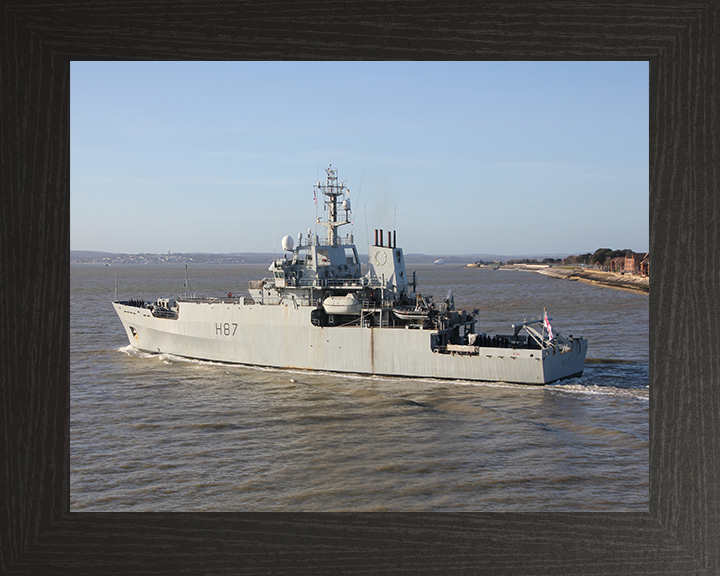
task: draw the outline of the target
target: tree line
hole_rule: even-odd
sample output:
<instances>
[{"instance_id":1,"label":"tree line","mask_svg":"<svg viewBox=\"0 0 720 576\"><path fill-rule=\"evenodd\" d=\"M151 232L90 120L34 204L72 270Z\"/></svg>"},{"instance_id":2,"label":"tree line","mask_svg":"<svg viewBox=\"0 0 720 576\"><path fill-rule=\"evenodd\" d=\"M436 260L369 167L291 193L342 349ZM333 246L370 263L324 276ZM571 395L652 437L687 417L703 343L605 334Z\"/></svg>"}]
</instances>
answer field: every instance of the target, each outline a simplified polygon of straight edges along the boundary
<instances>
[{"instance_id":1,"label":"tree line","mask_svg":"<svg viewBox=\"0 0 720 576\"><path fill-rule=\"evenodd\" d=\"M593 253L588 253L577 255L573 255L569 256L565 259L565 263L570 264L587 264L591 265L596 264L602 264L612 259L620 256L624 256L629 252L634 252L630 249L614 250L607 248L599 248Z\"/></svg>"},{"instance_id":2,"label":"tree line","mask_svg":"<svg viewBox=\"0 0 720 576\"><path fill-rule=\"evenodd\" d=\"M506 264L580 264L593 265L597 264L601 265L614 258L620 256L624 256L629 252L635 252L630 249L614 250L607 248L599 248L593 253L588 253L576 255L571 255L564 259L560 259L546 258L542 260L528 258L508 260Z\"/></svg>"}]
</instances>

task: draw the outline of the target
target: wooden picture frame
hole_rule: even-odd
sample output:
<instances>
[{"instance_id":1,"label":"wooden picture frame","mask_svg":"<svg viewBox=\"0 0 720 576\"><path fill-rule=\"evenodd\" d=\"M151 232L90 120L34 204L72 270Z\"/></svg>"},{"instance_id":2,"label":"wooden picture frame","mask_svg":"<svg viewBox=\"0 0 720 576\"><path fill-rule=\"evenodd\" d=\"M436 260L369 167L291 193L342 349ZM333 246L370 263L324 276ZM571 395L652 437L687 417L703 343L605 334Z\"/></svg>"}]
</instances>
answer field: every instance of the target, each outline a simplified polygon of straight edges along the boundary
<instances>
[{"instance_id":1,"label":"wooden picture frame","mask_svg":"<svg viewBox=\"0 0 720 576\"><path fill-rule=\"evenodd\" d=\"M151 0L140 5L109 1L43 4L7 0L0 7L0 252L1 351L0 374L0 571L15 574L286 574L435 573L512 574L707 574L720 572L720 397L718 339L718 225L720 17L717 0L699 2L519 3L340 2L310 3L240 1L174 2ZM69 363L70 133L71 60L323 59L643 60L650 66L650 250L653 259L650 304L650 509L648 513L423 513L333 514L329 513L103 514L69 513L70 423Z\"/></svg>"}]
</instances>

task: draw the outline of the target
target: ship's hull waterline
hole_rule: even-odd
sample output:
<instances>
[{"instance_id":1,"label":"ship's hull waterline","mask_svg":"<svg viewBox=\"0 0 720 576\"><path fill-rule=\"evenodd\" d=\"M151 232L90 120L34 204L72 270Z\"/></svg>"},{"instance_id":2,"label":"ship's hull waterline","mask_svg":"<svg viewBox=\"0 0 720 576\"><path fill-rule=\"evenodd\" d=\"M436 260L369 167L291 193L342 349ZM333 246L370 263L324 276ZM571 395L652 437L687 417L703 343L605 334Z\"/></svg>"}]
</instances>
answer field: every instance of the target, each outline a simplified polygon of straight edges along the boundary
<instances>
[{"instance_id":1,"label":"ship's hull waterline","mask_svg":"<svg viewBox=\"0 0 720 576\"><path fill-rule=\"evenodd\" d=\"M177 318L157 318L147 308L116 301L113 305L125 328L130 344L140 350L153 353L165 353L196 359L286 369L298 369L378 375L543 385L582 374L587 348L587 340L577 339L569 350L563 352L558 348L497 347L493 346L461 347L461 351L440 353L431 346L434 329L424 329L420 326L315 326L311 320L312 306L246 304L239 298L235 302L177 301Z\"/></svg>"}]
</instances>

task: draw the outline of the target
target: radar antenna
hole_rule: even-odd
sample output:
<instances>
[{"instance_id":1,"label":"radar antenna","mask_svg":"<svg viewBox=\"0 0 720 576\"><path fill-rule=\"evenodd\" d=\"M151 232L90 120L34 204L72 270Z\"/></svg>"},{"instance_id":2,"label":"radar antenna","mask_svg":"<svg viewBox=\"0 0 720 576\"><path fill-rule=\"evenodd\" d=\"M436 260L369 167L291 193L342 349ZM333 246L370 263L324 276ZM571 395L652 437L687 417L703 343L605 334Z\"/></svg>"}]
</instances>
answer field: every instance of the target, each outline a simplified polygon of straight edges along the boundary
<instances>
[{"instance_id":1,"label":"radar antenna","mask_svg":"<svg viewBox=\"0 0 720 576\"><path fill-rule=\"evenodd\" d=\"M319 191L328 198L324 201L328 212L328 218L326 222L318 222L320 224L328 227L327 241L329 245L337 245L338 243L336 228L343 225L351 223L350 217L351 207L349 198L343 199L340 208L345 211L345 220L339 220L338 208L339 198L342 199L343 195L350 192L345 186L345 182L339 182L337 174L337 170L332 168L331 164L326 168L327 180L325 184L318 182L315 186L315 190Z\"/></svg>"}]
</instances>

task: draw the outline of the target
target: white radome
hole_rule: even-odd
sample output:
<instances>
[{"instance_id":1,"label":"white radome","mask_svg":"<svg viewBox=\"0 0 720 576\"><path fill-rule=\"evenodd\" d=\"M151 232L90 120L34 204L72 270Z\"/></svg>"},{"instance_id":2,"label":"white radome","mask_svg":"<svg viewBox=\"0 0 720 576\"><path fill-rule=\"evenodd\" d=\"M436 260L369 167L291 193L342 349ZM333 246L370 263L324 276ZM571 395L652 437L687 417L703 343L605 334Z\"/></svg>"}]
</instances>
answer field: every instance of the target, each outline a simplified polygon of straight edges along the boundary
<instances>
[{"instance_id":1,"label":"white radome","mask_svg":"<svg viewBox=\"0 0 720 576\"><path fill-rule=\"evenodd\" d=\"M289 235L287 235L283 237L281 242L283 250L288 251L292 251L294 246L294 243L293 238Z\"/></svg>"}]
</instances>

